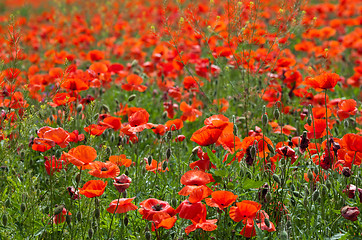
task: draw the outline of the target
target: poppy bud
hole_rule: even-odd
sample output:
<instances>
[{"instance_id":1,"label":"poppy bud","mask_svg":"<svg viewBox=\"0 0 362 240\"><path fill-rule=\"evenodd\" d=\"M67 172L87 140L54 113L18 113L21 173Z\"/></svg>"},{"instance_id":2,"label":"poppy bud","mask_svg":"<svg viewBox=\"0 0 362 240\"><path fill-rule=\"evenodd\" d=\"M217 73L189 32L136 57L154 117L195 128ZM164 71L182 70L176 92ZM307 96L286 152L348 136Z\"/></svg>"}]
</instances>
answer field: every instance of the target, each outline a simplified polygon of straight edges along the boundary
<instances>
[{"instance_id":1,"label":"poppy bud","mask_svg":"<svg viewBox=\"0 0 362 240\"><path fill-rule=\"evenodd\" d=\"M8 221L8 218L6 214L5 213L2 217L2 220L3 226L6 226Z\"/></svg>"},{"instance_id":2,"label":"poppy bud","mask_svg":"<svg viewBox=\"0 0 362 240\"><path fill-rule=\"evenodd\" d=\"M256 154L256 150L255 146L251 146L250 149L250 154L253 159L254 159Z\"/></svg>"},{"instance_id":3,"label":"poppy bud","mask_svg":"<svg viewBox=\"0 0 362 240\"><path fill-rule=\"evenodd\" d=\"M167 111L164 111L162 114L162 118L165 119L167 118Z\"/></svg>"},{"instance_id":4,"label":"poppy bud","mask_svg":"<svg viewBox=\"0 0 362 240\"><path fill-rule=\"evenodd\" d=\"M272 176L275 182L278 182L276 183L281 184L281 182L280 178L277 174L273 174L273 176Z\"/></svg>"},{"instance_id":5,"label":"poppy bud","mask_svg":"<svg viewBox=\"0 0 362 240\"><path fill-rule=\"evenodd\" d=\"M199 146L198 146L194 148L193 147L192 153L193 155L197 155L197 154L199 150Z\"/></svg>"},{"instance_id":6,"label":"poppy bud","mask_svg":"<svg viewBox=\"0 0 362 240\"><path fill-rule=\"evenodd\" d=\"M50 122L54 122L54 116L52 115L51 114L49 118Z\"/></svg>"},{"instance_id":7,"label":"poppy bud","mask_svg":"<svg viewBox=\"0 0 362 240\"><path fill-rule=\"evenodd\" d=\"M115 136L112 134L110 137L110 141L112 144L115 140Z\"/></svg>"},{"instance_id":8,"label":"poppy bud","mask_svg":"<svg viewBox=\"0 0 362 240\"><path fill-rule=\"evenodd\" d=\"M148 165L151 165L153 158L152 160L152 156L149 156L147 160Z\"/></svg>"},{"instance_id":9,"label":"poppy bud","mask_svg":"<svg viewBox=\"0 0 362 240\"><path fill-rule=\"evenodd\" d=\"M346 121L345 119L343 123L345 128L348 128L349 126L349 122L346 118Z\"/></svg>"},{"instance_id":10,"label":"poppy bud","mask_svg":"<svg viewBox=\"0 0 362 240\"><path fill-rule=\"evenodd\" d=\"M25 203L21 203L20 209L22 213L24 213L26 209L26 207Z\"/></svg>"},{"instance_id":11,"label":"poppy bud","mask_svg":"<svg viewBox=\"0 0 362 240\"><path fill-rule=\"evenodd\" d=\"M310 116L308 116L307 120L307 124L310 125L312 124L312 120Z\"/></svg>"},{"instance_id":12,"label":"poppy bud","mask_svg":"<svg viewBox=\"0 0 362 240\"><path fill-rule=\"evenodd\" d=\"M312 199L313 201L317 201L319 198L319 193L318 189L314 191L312 195Z\"/></svg>"},{"instance_id":13,"label":"poppy bud","mask_svg":"<svg viewBox=\"0 0 362 240\"><path fill-rule=\"evenodd\" d=\"M269 202L270 202L272 197L270 192L268 192L265 197L266 201Z\"/></svg>"},{"instance_id":14,"label":"poppy bud","mask_svg":"<svg viewBox=\"0 0 362 240\"><path fill-rule=\"evenodd\" d=\"M107 113L111 111L110 110L108 106L104 104L101 106L101 107L100 111L103 112Z\"/></svg>"},{"instance_id":15,"label":"poppy bud","mask_svg":"<svg viewBox=\"0 0 362 240\"><path fill-rule=\"evenodd\" d=\"M322 185L321 190L321 195L324 199L325 195L326 197L328 193L327 191L327 187L324 185Z\"/></svg>"},{"instance_id":16,"label":"poppy bud","mask_svg":"<svg viewBox=\"0 0 362 240\"><path fill-rule=\"evenodd\" d=\"M357 208L359 207L354 207L346 206L341 209L341 215L346 219L352 221L356 221L358 216L360 213L359 209Z\"/></svg>"},{"instance_id":17,"label":"poppy bud","mask_svg":"<svg viewBox=\"0 0 362 240\"><path fill-rule=\"evenodd\" d=\"M125 220L123 221L125 226L127 226L129 222L129 220L127 216L123 219Z\"/></svg>"},{"instance_id":18,"label":"poppy bud","mask_svg":"<svg viewBox=\"0 0 362 240\"><path fill-rule=\"evenodd\" d=\"M133 93L128 99L129 102L132 102L136 97L135 93L134 95Z\"/></svg>"},{"instance_id":19,"label":"poppy bud","mask_svg":"<svg viewBox=\"0 0 362 240\"><path fill-rule=\"evenodd\" d=\"M314 176L311 170L309 169L307 173L307 176L310 182L311 181L314 179Z\"/></svg>"},{"instance_id":20,"label":"poppy bud","mask_svg":"<svg viewBox=\"0 0 362 240\"><path fill-rule=\"evenodd\" d=\"M146 230L145 235L146 240L151 240L151 234L148 230L147 232Z\"/></svg>"},{"instance_id":21,"label":"poppy bud","mask_svg":"<svg viewBox=\"0 0 362 240\"><path fill-rule=\"evenodd\" d=\"M302 197L302 193L301 195L298 191L293 191L293 195L296 197L301 198Z\"/></svg>"},{"instance_id":22,"label":"poppy bud","mask_svg":"<svg viewBox=\"0 0 362 240\"><path fill-rule=\"evenodd\" d=\"M167 169L168 163L167 161L164 161L162 165L162 169L165 171Z\"/></svg>"},{"instance_id":23,"label":"poppy bud","mask_svg":"<svg viewBox=\"0 0 362 240\"><path fill-rule=\"evenodd\" d=\"M78 173L76 176L76 183L79 183L81 178L81 175Z\"/></svg>"},{"instance_id":24,"label":"poppy bud","mask_svg":"<svg viewBox=\"0 0 362 240\"><path fill-rule=\"evenodd\" d=\"M168 160L171 156L171 150L169 147L166 151L166 157Z\"/></svg>"},{"instance_id":25,"label":"poppy bud","mask_svg":"<svg viewBox=\"0 0 362 240\"><path fill-rule=\"evenodd\" d=\"M99 219L100 217L100 212L99 208L96 208L94 211L94 215L96 219Z\"/></svg>"},{"instance_id":26,"label":"poppy bud","mask_svg":"<svg viewBox=\"0 0 362 240\"><path fill-rule=\"evenodd\" d=\"M267 146L269 151L274 155L275 154L275 150L268 142Z\"/></svg>"},{"instance_id":27,"label":"poppy bud","mask_svg":"<svg viewBox=\"0 0 362 240\"><path fill-rule=\"evenodd\" d=\"M278 108L275 108L274 112L273 113L275 119L279 119L280 115L280 112Z\"/></svg>"},{"instance_id":28,"label":"poppy bud","mask_svg":"<svg viewBox=\"0 0 362 240\"><path fill-rule=\"evenodd\" d=\"M288 236L287 232L284 230L283 231L282 230L280 234L280 238L281 240L285 240L289 239Z\"/></svg>"},{"instance_id":29,"label":"poppy bud","mask_svg":"<svg viewBox=\"0 0 362 240\"><path fill-rule=\"evenodd\" d=\"M92 228L91 227L88 231L88 235L89 239L92 239L94 232Z\"/></svg>"},{"instance_id":30,"label":"poppy bud","mask_svg":"<svg viewBox=\"0 0 362 240\"><path fill-rule=\"evenodd\" d=\"M56 208L54 210L54 215L58 215L59 214L63 211L64 205L58 205L60 206L56 205Z\"/></svg>"},{"instance_id":31,"label":"poppy bud","mask_svg":"<svg viewBox=\"0 0 362 240\"><path fill-rule=\"evenodd\" d=\"M9 197L5 202L5 206L8 207L12 206L11 205L11 201Z\"/></svg>"},{"instance_id":32,"label":"poppy bud","mask_svg":"<svg viewBox=\"0 0 362 240\"><path fill-rule=\"evenodd\" d=\"M97 112L93 117L93 121L98 121L99 115Z\"/></svg>"},{"instance_id":33,"label":"poppy bud","mask_svg":"<svg viewBox=\"0 0 362 240\"><path fill-rule=\"evenodd\" d=\"M264 114L262 117L262 122L263 126L267 126L266 125L268 122L268 118L267 114Z\"/></svg>"},{"instance_id":34,"label":"poppy bud","mask_svg":"<svg viewBox=\"0 0 362 240\"><path fill-rule=\"evenodd\" d=\"M76 216L79 223L80 221L81 223L82 217L82 213L80 212L78 212Z\"/></svg>"},{"instance_id":35,"label":"poppy bud","mask_svg":"<svg viewBox=\"0 0 362 240\"><path fill-rule=\"evenodd\" d=\"M76 108L76 110L79 114L81 112L83 108L82 104L78 104Z\"/></svg>"},{"instance_id":36,"label":"poppy bud","mask_svg":"<svg viewBox=\"0 0 362 240\"><path fill-rule=\"evenodd\" d=\"M269 228L270 228L270 222L268 218L265 218L264 221L265 225Z\"/></svg>"},{"instance_id":37,"label":"poppy bud","mask_svg":"<svg viewBox=\"0 0 362 240\"><path fill-rule=\"evenodd\" d=\"M345 177L349 177L353 174L350 168L346 167L344 167L342 171L342 173Z\"/></svg>"}]
</instances>

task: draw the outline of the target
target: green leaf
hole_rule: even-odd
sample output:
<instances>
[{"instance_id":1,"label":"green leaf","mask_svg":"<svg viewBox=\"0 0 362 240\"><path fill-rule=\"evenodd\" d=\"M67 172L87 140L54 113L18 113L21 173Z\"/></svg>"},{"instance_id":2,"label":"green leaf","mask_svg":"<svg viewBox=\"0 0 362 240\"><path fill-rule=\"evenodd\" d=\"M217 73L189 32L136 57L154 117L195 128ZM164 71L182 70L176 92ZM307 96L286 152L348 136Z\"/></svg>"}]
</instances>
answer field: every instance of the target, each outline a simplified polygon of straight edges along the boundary
<instances>
[{"instance_id":1,"label":"green leaf","mask_svg":"<svg viewBox=\"0 0 362 240\"><path fill-rule=\"evenodd\" d=\"M207 148L206 148L208 155L209 159L210 157L211 162L215 164L219 164L219 161L215 154L213 153L211 149Z\"/></svg>"},{"instance_id":2,"label":"green leaf","mask_svg":"<svg viewBox=\"0 0 362 240\"><path fill-rule=\"evenodd\" d=\"M256 181L248 178L244 180L242 184L242 188L244 189L259 188L264 184L264 181Z\"/></svg>"}]
</instances>

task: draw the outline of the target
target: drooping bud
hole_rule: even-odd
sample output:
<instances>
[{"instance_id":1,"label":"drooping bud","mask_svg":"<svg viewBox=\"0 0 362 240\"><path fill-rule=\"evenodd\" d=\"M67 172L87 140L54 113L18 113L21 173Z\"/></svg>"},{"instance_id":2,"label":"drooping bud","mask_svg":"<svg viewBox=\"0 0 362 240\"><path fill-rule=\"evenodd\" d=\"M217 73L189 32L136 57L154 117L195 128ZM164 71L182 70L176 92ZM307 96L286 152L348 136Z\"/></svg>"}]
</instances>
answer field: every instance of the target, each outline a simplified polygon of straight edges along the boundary
<instances>
[{"instance_id":1,"label":"drooping bud","mask_svg":"<svg viewBox=\"0 0 362 240\"><path fill-rule=\"evenodd\" d=\"M341 209L341 215L346 219L352 221L357 221L357 218L360 213L359 209L357 208L359 207L354 207L346 206Z\"/></svg>"},{"instance_id":2,"label":"drooping bud","mask_svg":"<svg viewBox=\"0 0 362 240\"><path fill-rule=\"evenodd\" d=\"M134 95L133 93L128 99L129 102L132 102L136 97L135 93Z\"/></svg>"}]
</instances>

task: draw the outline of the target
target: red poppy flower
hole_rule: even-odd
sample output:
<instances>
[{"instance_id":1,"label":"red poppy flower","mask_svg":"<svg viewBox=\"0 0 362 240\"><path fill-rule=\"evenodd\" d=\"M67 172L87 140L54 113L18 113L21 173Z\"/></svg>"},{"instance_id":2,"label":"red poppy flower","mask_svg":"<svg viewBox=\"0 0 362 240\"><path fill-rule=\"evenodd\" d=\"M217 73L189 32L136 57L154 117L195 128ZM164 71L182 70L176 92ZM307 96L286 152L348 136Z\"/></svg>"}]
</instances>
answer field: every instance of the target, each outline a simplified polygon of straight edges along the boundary
<instances>
[{"instance_id":1,"label":"red poppy flower","mask_svg":"<svg viewBox=\"0 0 362 240\"><path fill-rule=\"evenodd\" d=\"M112 201L107 209L108 212L112 214L117 213L124 213L138 209L138 207L132 203L130 203L134 200L135 196L134 198L124 198L116 199Z\"/></svg>"},{"instance_id":2,"label":"red poppy flower","mask_svg":"<svg viewBox=\"0 0 362 240\"><path fill-rule=\"evenodd\" d=\"M99 125L106 127L111 128L116 131L120 129L121 127L121 119L116 117L110 116L107 117L102 120L104 121L99 122Z\"/></svg>"},{"instance_id":3,"label":"red poppy flower","mask_svg":"<svg viewBox=\"0 0 362 240\"><path fill-rule=\"evenodd\" d=\"M100 196L103 194L108 183L109 182L104 182L100 180L90 180L84 184L82 188L79 188L79 194L81 194L87 197L87 198L91 198Z\"/></svg>"},{"instance_id":4,"label":"red poppy flower","mask_svg":"<svg viewBox=\"0 0 362 240\"><path fill-rule=\"evenodd\" d=\"M352 151L362 153L362 136L360 136L356 134L348 134L344 135L341 142L340 143L342 148L344 148L349 151Z\"/></svg>"},{"instance_id":5,"label":"red poppy flower","mask_svg":"<svg viewBox=\"0 0 362 240\"><path fill-rule=\"evenodd\" d=\"M88 89L89 88L88 85L81 80L76 78L69 78L65 80L61 85L62 88L72 91L83 91Z\"/></svg>"},{"instance_id":6,"label":"red poppy flower","mask_svg":"<svg viewBox=\"0 0 362 240\"><path fill-rule=\"evenodd\" d=\"M339 81L340 77L338 74L334 73L322 73L322 74L318 76L313 78L309 77L306 78L305 83L305 84L310 86L316 89L330 89L334 88L338 81Z\"/></svg>"},{"instance_id":7,"label":"red poppy flower","mask_svg":"<svg viewBox=\"0 0 362 240\"><path fill-rule=\"evenodd\" d=\"M106 73L108 70L108 68L106 64L99 62L95 62L97 63L93 63L89 68L91 70L95 73L97 74Z\"/></svg>"},{"instance_id":8,"label":"red poppy flower","mask_svg":"<svg viewBox=\"0 0 362 240\"><path fill-rule=\"evenodd\" d=\"M140 110L135 112L131 115L129 117L129 123L131 127L135 127L148 123L150 114L144 109L142 109Z\"/></svg>"},{"instance_id":9,"label":"red poppy flower","mask_svg":"<svg viewBox=\"0 0 362 240\"><path fill-rule=\"evenodd\" d=\"M55 224L59 224L64 222L65 220L65 216L68 215L72 215L67 209L63 207L63 210L58 214L53 216L53 223Z\"/></svg>"},{"instance_id":10,"label":"red poppy flower","mask_svg":"<svg viewBox=\"0 0 362 240\"><path fill-rule=\"evenodd\" d=\"M165 123L165 125L167 129L168 130L173 131L178 130L182 128L183 128L183 121L180 119L173 119L175 120L170 120Z\"/></svg>"},{"instance_id":11,"label":"red poppy flower","mask_svg":"<svg viewBox=\"0 0 362 240\"><path fill-rule=\"evenodd\" d=\"M67 162L62 159L56 159L55 155L54 157L53 155L50 160L47 156L44 157L45 161L44 163L46 171L48 175L53 175L53 174L55 171L60 172L65 166L66 168Z\"/></svg>"},{"instance_id":12,"label":"red poppy flower","mask_svg":"<svg viewBox=\"0 0 362 240\"><path fill-rule=\"evenodd\" d=\"M202 216L207 210L206 211L206 206L200 202L192 203L190 202L186 199L180 204L176 210L176 213L178 213L180 218L187 219L194 219L199 216Z\"/></svg>"},{"instance_id":13,"label":"red poppy flower","mask_svg":"<svg viewBox=\"0 0 362 240\"><path fill-rule=\"evenodd\" d=\"M75 165L75 166L82 167L82 169L89 169L89 164L95 160L97 156L97 152L96 151L93 147L82 145L76 147L71 149L68 153L63 152L63 155L65 159Z\"/></svg>"},{"instance_id":14,"label":"red poppy flower","mask_svg":"<svg viewBox=\"0 0 362 240\"><path fill-rule=\"evenodd\" d=\"M113 184L119 193L123 193L129 187L131 182L132 182L132 179L127 176L128 175L122 174L121 176L114 178L114 180Z\"/></svg>"},{"instance_id":15,"label":"red poppy flower","mask_svg":"<svg viewBox=\"0 0 362 240\"><path fill-rule=\"evenodd\" d=\"M98 161L97 161L90 163L90 169L91 169L88 173L93 176L100 178L113 178L117 177L120 173L120 170L116 164L112 162L108 161L106 163Z\"/></svg>"},{"instance_id":16,"label":"red poppy flower","mask_svg":"<svg viewBox=\"0 0 362 240\"><path fill-rule=\"evenodd\" d=\"M205 200L207 205L211 207L217 207L221 210L225 209L223 208L227 208L233 203L234 203L238 196L233 194L232 192L226 191L216 191L211 194L211 197L213 198L206 198Z\"/></svg>"},{"instance_id":17,"label":"red poppy flower","mask_svg":"<svg viewBox=\"0 0 362 240\"><path fill-rule=\"evenodd\" d=\"M55 107L65 105L69 103L74 102L76 98L75 97L71 97L69 93L57 93L53 98L53 102L49 102L48 104L53 107Z\"/></svg>"},{"instance_id":18,"label":"red poppy flower","mask_svg":"<svg viewBox=\"0 0 362 240\"><path fill-rule=\"evenodd\" d=\"M153 159L152 158L151 165L148 164L148 159L146 158L144 159L146 163L146 167L145 167L147 171L150 171L156 173L157 171L160 172L164 172L169 170L167 166L166 169L163 169L163 165L165 161L165 160L161 162L157 163L157 161Z\"/></svg>"},{"instance_id":19,"label":"red poppy flower","mask_svg":"<svg viewBox=\"0 0 362 240\"><path fill-rule=\"evenodd\" d=\"M323 119L315 119L314 121L314 125L312 122L311 125L305 124L304 127L308 132L307 135L309 139L314 139L314 138L318 139L324 137L326 134L326 121ZM315 128L315 132L314 130Z\"/></svg>"},{"instance_id":20,"label":"red poppy flower","mask_svg":"<svg viewBox=\"0 0 362 240\"><path fill-rule=\"evenodd\" d=\"M146 219L154 222L156 228L163 227L167 229L171 229L174 224L177 218L173 216L177 213L176 212L167 202L152 198L150 198L140 203L141 209L140 207L139 212L142 216L142 219Z\"/></svg>"},{"instance_id":21,"label":"red poppy flower","mask_svg":"<svg viewBox=\"0 0 362 240\"><path fill-rule=\"evenodd\" d=\"M261 205L258 203L253 201L245 200L244 201L236 203L236 207L231 207L229 213L231 219L236 222L241 222L239 221L245 220L249 218L251 219L255 218L257 212L261 209Z\"/></svg>"},{"instance_id":22,"label":"red poppy flower","mask_svg":"<svg viewBox=\"0 0 362 240\"><path fill-rule=\"evenodd\" d=\"M93 124L89 125L90 126L84 128L85 131L91 135L100 136L108 127L95 124Z\"/></svg>"},{"instance_id":23,"label":"red poppy flower","mask_svg":"<svg viewBox=\"0 0 362 240\"><path fill-rule=\"evenodd\" d=\"M338 103L338 107L339 109L337 112L338 117L342 120L347 118L351 115L355 115L357 112L357 107L356 109L357 104L355 100L351 99L347 99L349 100L343 100Z\"/></svg>"},{"instance_id":24,"label":"red poppy flower","mask_svg":"<svg viewBox=\"0 0 362 240\"><path fill-rule=\"evenodd\" d=\"M204 152L203 151L200 146L198 149L197 155L200 160L190 163L189 166L191 169L195 169L195 167L197 167L201 170L204 171L208 170L212 168L216 169L216 167L210 160L208 153ZM217 152L215 151L217 150L212 150L213 153Z\"/></svg>"},{"instance_id":25,"label":"red poppy flower","mask_svg":"<svg viewBox=\"0 0 362 240\"><path fill-rule=\"evenodd\" d=\"M43 145L46 150L51 149L47 147L54 145L51 142L58 145L63 148L64 148L68 145L70 136L68 132L61 128L54 128L47 126L40 128L37 132L38 136L37 140L39 141L38 145Z\"/></svg>"},{"instance_id":26,"label":"red poppy flower","mask_svg":"<svg viewBox=\"0 0 362 240\"><path fill-rule=\"evenodd\" d=\"M190 170L183 175L180 180L181 184L186 185L178 194L184 196L190 196L188 200L192 203L194 203L198 202L207 197L212 193L212 190L208 187L205 185L211 182L210 178L208 174L202 171L198 170Z\"/></svg>"},{"instance_id":27,"label":"red poppy flower","mask_svg":"<svg viewBox=\"0 0 362 240\"><path fill-rule=\"evenodd\" d=\"M140 84L143 82L143 79L139 76L135 74L132 74L128 76L127 77L126 79L127 83L122 85L122 89L126 90L127 91L136 91L143 92L148 88L145 86Z\"/></svg>"},{"instance_id":28,"label":"red poppy flower","mask_svg":"<svg viewBox=\"0 0 362 240\"><path fill-rule=\"evenodd\" d=\"M222 131L221 129L208 126L205 126L195 132L193 134L190 140L194 142L195 142L201 146L207 146L215 143L218 139L222 133Z\"/></svg>"},{"instance_id":29,"label":"red poppy flower","mask_svg":"<svg viewBox=\"0 0 362 240\"><path fill-rule=\"evenodd\" d=\"M180 105L180 109L183 113L182 117L181 115L181 120L184 121L188 121L192 122L196 120L198 117L202 116L202 112L198 110L194 104L191 106L186 103L187 102L182 102Z\"/></svg>"},{"instance_id":30,"label":"red poppy flower","mask_svg":"<svg viewBox=\"0 0 362 240\"><path fill-rule=\"evenodd\" d=\"M359 207L354 207L346 206L341 209L341 215L346 219L352 221L356 221L358 220L358 216L360 213L359 209L357 208Z\"/></svg>"},{"instance_id":31,"label":"red poppy flower","mask_svg":"<svg viewBox=\"0 0 362 240\"><path fill-rule=\"evenodd\" d=\"M126 156L127 155L122 154L120 155L114 155L109 157L109 161L114 163L118 165L119 167L123 166L128 167L130 167L132 163L132 160L131 159L127 159Z\"/></svg>"}]
</instances>

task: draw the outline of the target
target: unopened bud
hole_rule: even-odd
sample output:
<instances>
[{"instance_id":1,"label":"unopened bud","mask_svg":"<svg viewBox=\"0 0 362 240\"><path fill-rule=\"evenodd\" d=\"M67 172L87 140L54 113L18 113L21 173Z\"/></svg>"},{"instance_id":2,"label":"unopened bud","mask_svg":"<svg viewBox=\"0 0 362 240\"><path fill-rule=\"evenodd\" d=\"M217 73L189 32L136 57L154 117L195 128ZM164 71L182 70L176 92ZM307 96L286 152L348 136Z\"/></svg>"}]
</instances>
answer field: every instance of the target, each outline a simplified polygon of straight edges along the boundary
<instances>
[{"instance_id":1,"label":"unopened bud","mask_svg":"<svg viewBox=\"0 0 362 240\"><path fill-rule=\"evenodd\" d=\"M275 154L275 150L268 142L267 146L269 151L274 155Z\"/></svg>"},{"instance_id":2,"label":"unopened bud","mask_svg":"<svg viewBox=\"0 0 362 240\"><path fill-rule=\"evenodd\" d=\"M147 232L146 230L145 235L146 240L151 240L151 234L148 230Z\"/></svg>"},{"instance_id":3,"label":"unopened bud","mask_svg":"<svg viewBox=\"0 0 362 240\"><path fill-rule=\"evenodd\" d=\"M24 213L26 209L26 207L25 203L21 203L20 209L22 213Z\"/></svg>"},{"instance_id":4,"label":"unopened bud","mask_svg":"<svg viewBox=\"0 0 362 240\"><path fill-rule=\"evenodd\" d=\"M123 219L125 220L123 221L125 226L127 226L129 222L129 220L127 216Z\"/></svg>"},{"instance_id":5,"label":"unopened bud","mask_svg":"<svg viewBox=\"0 0 362 240\"><path fill-rule=\"evenodd\" d=\"M262 118L262 122L263 126L267 126L266 125L268 122L268 118L267 114L263 114Z\"/></svg>"},{"instance_id":6,"label":"unopened bud","mask_svg":"<svg viewBox=\"0 0 362 240\"><path fill-rule=\"evenodd\" d=\"M5 213L2 217L2 222L3 226L6 226L8 221L8 218L6 214Z\"/></svg>"},{"instance_id":7,"label":"unopened bud","mask_svg":"<svg viewBox=\"0 0 362 240\"><path fill-rule=\"evenodd\" d=\"M319 198L319 193L318 189L314 191L312 195L312 199L313 201L317 201Z\"/></svg>"},{"instance_id":8,"label":"unopened bud","mask_svg":"<svg viewBox=\"0 0 362 240\"><path fill-rule=\"evenodd\" d=\"M83 108L82 104L78 104L76 108L76 110L79 114L81 112Z\"/></svg>"},{"instance_id":9,"label":"unopened bud","mask_svg":"<svg viewBox=\"0 0 362 240\"><path fill-rule=\"evenodd\" d=\"M69 215L66 215L66 221L69 226L71 223L71 215L67 214Z\"/></svg>"},{"instance_id":10,"label":"unopened bud","mask_svg":"<svg viewBox=\"0 0 362 240\"><path fill-rule=\"evenodd\" d=\"M274 117L275 119L279 119L280 115L280 112L278 108L275 108L274 113Z\"/></svg>"},{"instance_id":11,"label":"unopened bud","mask_svg":"<svg viewBox=\"0 0 362 240\"><path fill-rule=\"evenodd\" d=\"M99 219L100 217L100 212L99 208L96 208L94 211L94 215L96 219Z\"/></svg>"},{"instance_id":12,"label":"unopened bud","mask_svg":"<svg viewBox=\"0 0 362 240\"><path fill-rule=\"evenodd\" d=\"M198 146L194 148L193 147L192 153L193 155L197 155L197 154L199 150L199 146Z\"/></svg>"},{"instance_id":13,"label":"unopened bud","mask_svg":"<svg viewBox=\"0 0 362 240\"><path fill-rule=\"evenodd\" d=\"M311 126L312 122L312 120L310 116L308 116L307 120L307 124Z\"/></svg>"},{"instance_id":14,"label":"unopened bud","mask_svg":"<svg viewBox=\"0 0 362 240\"><path fill-rule=\"evenodd\" d=\"M61 205L57 206L54 210L54 215L58 215L59 214L63 211L64 205Z\"/></svg>"},{"instance_id":15,"label":"unopened bud","mask_svg":"<svg viewBox=\"0 0 362 240\"><path fill-rule=\"evenodd\" d=\"M277 174L273 174L273 176L272 176L275 182L278 182L276 183L281 184L281 182L280 178Z\"/></svg>"},{"instance_id":16,"label":"unopened bud","mask_svg":"<svg viewBox=\"0 0 362 240\"><path fill-rule=\"evenodd\" d=\"M92 239L94 232L92 228L91 227L88 231L88 235L89 239Z\"/></svg>"},{"instance_id":17,"label":"unopened bud","mask_svg":"<svg viewBox=\"0 0 362 240\"><path fill-rule=\"evenodd\" d=\"M150 165L152 164L152 160L153 160L152 156L149 156L147 160L149 166Z\"/></svg>"},{"instance_id":18,"label":"unopened bud","mask_svg":"<svg viewBox=\"0 0 362 240\"><path fill-rule=\"evenodd\" d=\"M168 160L171 156L171 150L169 147L166 151L166 157Z\"/></svg>"},{"instance_id":19,"label":"unopened bud","mask_svg":"<svg viewBox=\"0 0 362 240\"><path fill-rule=\"evenodd\" d=\"M135 93L134 95L133 93L128 99L129 102L132 102L136 97Z\"/></svg>"}]
</instances>

